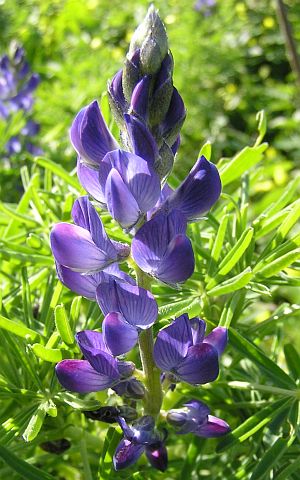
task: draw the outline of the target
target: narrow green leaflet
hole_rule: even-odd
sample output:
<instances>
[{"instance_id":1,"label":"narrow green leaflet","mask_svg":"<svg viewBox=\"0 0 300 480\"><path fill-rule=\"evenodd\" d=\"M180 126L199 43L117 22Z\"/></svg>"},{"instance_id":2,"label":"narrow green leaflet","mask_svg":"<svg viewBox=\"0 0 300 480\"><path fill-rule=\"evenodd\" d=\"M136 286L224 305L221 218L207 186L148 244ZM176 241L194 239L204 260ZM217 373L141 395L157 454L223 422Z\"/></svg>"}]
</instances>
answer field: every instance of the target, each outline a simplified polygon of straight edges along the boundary
<instances>
[{"instance_id":1,"label":"narrow green leaflet","mask_svg":"<svg viewBox=\"0 0 300 480\"><path fill-rule=\"evenodd\" d=\"M40 157L35 157L34 160L37 164L46 169L49 170L56 175L62 179L69 185L76 189L78 192L82 189L76 177L71 176L69 172L68 172L60 165L53 162L52 160Z\"/></svg>"},{"instance_id":2,"label":"narrow green leaflet","mask_svg":"<svg viewBox=\"0 0 300 480\"><path fill-rule=\"evenodd\" d=\"M32 465L31 465L23 460L18 456L14 454L2 445L0 445L0 456L4 462L12 468L16 472L25 480L57 480L55 477Z\"/></svg>"},{"instance_id":3,"label":"narrow green leaflet","mask_svg":"<svg viewBox=\"0 0 300 480\"><path fill-rule=\"evenodd\" d=\"M266 452L260 460L254 470L249 480L262 480L266 475L279 461L282 456L283 456L289 445L289 438L278 438L270 448Z\"/></svg>"},{"instance_id":4,"label":"narrow green leaflet","mask_svg":"<svg viewBox=\"0 0 300 480\"><path fill-rule=\"evenodd\" d=\"M275 479L276 480L289 480L293 477L290 476L295 472L300 471L300 457L294 461L287 466L282 470L281 470L279 474L274 477Z\"/></svg>"},{"instance_id":5,"label":"narrow green leaflet","mask_svg":"<svg viewBox=\"0 0 300 480\"><path fill-rule=\"evenodd\" d=\"M231 345L247 358L253 361L268 377L274 381L276 386L293 390L296 389L296 385L294 381L274 362L262 352L259 348L237 332L238 331L230 327L229 332L229 341Z\"/></svg>"},{"instance_id":6,"label":"narrow green leaflet","mask_svg":"<svg viewBox=\"0 0 300 480\"><path fill-rule=\"evenodd\" d=\"M244 173L259 162L262 158L264 152L268 146L267 142L255 147L251 147L247 146L240 152L220 170L220 174L223 187L224 186L241 177L243 173Z\"/></svg>"},{"instance_id":7,"label":"narrow green leaflet","mask_svg":"<svg viewBox=\"0 0 300 480\"><path fill-rule=\"evenodd\" d=\"M107 432L100 460L98 475L98 480L108 480L114 477L113 463L113 456L117 446L121 439L122 435L119 431L112 427L110 427Z\"/></svg>"},{"instance_id":8,"label":"narrow green leaflet","mask_svg":"<svg viewBox=\"0 0 300 480\"><path fill-rule=\"evenodd\" d=\"M297 260L300 259L300 248L296 248L298 249L293 250L265 265L266 261L260 263L255 266L254 272L257 278L268 278L278 273L282 270L288 267L292 264Z\"/></svg>"},{"instance_id":9,"label":"narrow green leaflet","mask_svg":"<svg viewBox=\"0 0 300 480\"><path fill-rule=\"evenodd\" d=\"M236 444L241 443L248 439L252 435L258 431L262 428L267 424L289 405L293 400L284 398L270 404L264 408L258 411L235 429L222 440L217 447L217 451L220 452L232 447Z\"/></svg>"},{"instance_id":10,"label":"narrow green leaflet","mask_svg":"<svg viewBox=\"0 0 300 480\"><path fill-rule=\"evenodd\" d=\"M27 327L23 324L22 323L7 319L7 318L1 315L0 316L0 328L1 328L23 338L26 338L27 336L32 340L36 340L39 338L39 334L36 332Z\"/></svg>"},{"instance_id":11,"label":"narrow green leaflet","mask_svg":"<svg viewBox=\"0 0 300 480\"><path fill-rule=\"evenodd\" d=\"M252 280L253 274L251 268L247 267L244 271L237 275L231 278L208 290L208 296L213 296L224 295L240 289L246 286Z\"/></svg>"},{"instance_id":12,"label":"narrow green leaflet","mask_svg":"<svg viewBox=\"0 0 300 480\"><path fill-rule=\"evenodd\" d=\"M300 358L299 354L295 348L292 344L288 344L284 345L284 353L286 360L288 368L291 374L296 382L300 377Z\"/></svg>"},{"instance_id":13,"label":"narrow green leaflet","mask_svg":"<svg viewBox=\"0 0 300 480\"><path fill-rule=\"evenodd\" d=\"M64 358L63 350L59 349L56 349L48 348L41 344L37 343L33 344L31 348L36 356L45 361L53 363L56 363L60 361ZM66 356L68 356L68 352L66 352Z\"/></svg>"}]
</instances>

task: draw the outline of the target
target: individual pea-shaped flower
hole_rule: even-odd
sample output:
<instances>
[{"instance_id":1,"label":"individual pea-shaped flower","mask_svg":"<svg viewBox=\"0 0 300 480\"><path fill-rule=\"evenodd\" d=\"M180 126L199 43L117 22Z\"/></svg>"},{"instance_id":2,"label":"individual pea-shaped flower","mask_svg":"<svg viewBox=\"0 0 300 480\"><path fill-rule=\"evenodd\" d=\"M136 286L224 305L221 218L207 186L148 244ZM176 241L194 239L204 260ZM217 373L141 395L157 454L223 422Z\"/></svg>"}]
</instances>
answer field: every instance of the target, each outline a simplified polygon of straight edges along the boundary
<instances>
[{"instance_id":1,"label":"individual pea-shaped flower","mask_svg":"<svg viewBox=\"0 0 300 480\"><path fill-rule=\"evenodd\" d=\"M227 329L220 327L215 328L210 334L205 337L206 323L197 317L190 320L187 314L184 314L174 320L170 325L159 332L154 347L154 359L157 366L163 371L170 374L172 379L185 382L192 384L203 384L214 381L217 377L219 373L219 357L225 349L227 342Z\"/></svg>"},{"instance_id":2,"label":"individual pea-shaped flower","mask_svg":"<svg viewBox=\"0 0 300 480\"><path fill-rule=\"evenodd\" d=\"M61 385L68 390L80 393L85 393L101 391L114 386L123 380L131 376L134 369L134 364L117 360L106 345L102 333L87 330L77 333L76 340L85 358L84 360L64 360L58 363L56 367L56 374Z\"/></svg>"},{"instance_id":3,"label":"individual pea-shaped flower","mask_svg":"<svg viewBox=\"0 0 300 480\"><path fill-rule=\"evenodd\" d=\"M146 212L154 207L160 195L160 182L159 178L147 161L135 154L121 150L115 150L108 153L99 166L99 179L105 202L110 213L114 219L118 221L123 228L130 229L135 226Z\"/></svg>"},{"instance_id":4,"label":"individual pea-shaped flower","mask_svg":"<svg viewBox=\"0 0 300 480\"><path fill-rule=\"evenodd\" d=\"M184 408L170 410L167 415L167 421L177 429L177 434L182 434L193 433L197 436L209 438L222 436L230 432L230 427L225 421L217 417L210 415L210 410L208 406L199 400L191 400L184 404Z\"/></svg>"},{"instance_id":5,"label":"individual pea-shaped flower","mask_svg":"<svg viewBox=\"0 0 300 480\"><path fill-rule=\"evenodd\" d=\"M115 163L108 168L111 162L111 157L106 158L106 168L102 169L101 183L99 176L99 168L108 153L119 149L119 145L110 132L104 120L96 100L78 113L71 127L70 134L71 140L74 147L78 154L77 172L80 182L87 192L91 195L106 208L107 202L105 188L106 178L111 169L116 167ZM118 172L127 186L134 184L132 193L135 200L142 202L142 207L144 206L143 199L139 197L135 198L135 192L138 175L140 185L143 176L146 183L146 188L151 189L151 182L157 184L156 176L151 168L158 153L154 138L150 132L143 123L129 115L124 115L124 121L127 132L127 141L133 153L131 157L133 165L127 168L126 179L128 176L128 183L124 177L124 167ZM135 154L139 158L133 159ZM149 196L146 192L146 201ZM118 156L117 152L113 155ZM127 198L123 199L126 203ZM147 164L150 166L147 170ZM157 192L157 199L159 195Z\"/></svg>"},{"instance_id":6,"label":"individual pea-shaped flower","mask_svg":"<svg viewBox=\"0 0 300 480\"><path fill-rule=\"evenodd\" d=\"M178 188L174 192L170 192L168 198L161 204L160 209L162 211L171 211L174 209L180 210L186 218L188 222L192 222L198 219L213 206L220 196L221 190L221 180L217 168L202 155L198 160L188 175Z\"/></svg>"},{"instance_id":7,"label":"individual pea-shaped flower","mask_svg":"<svg viewBox=\"0 0 300 480\"><path fill-rule=\"evenodd\" d=\"M133 348L137 341L139 332L152 326L157 317L158 311L157 304L152 294L148 291L140 287L125 282L121 282L111 276L106 283L104 282L99 285L96 292L96 297L99 305L104 315L106 315L102 324L102 328L105 341L114 355L119 355L127 352Z\"/></svg>"},{"instance_id":8,"label":"individual pea-shaped flower","mask_svg":"<svg viewBox=\"0 0 300 480\"><path fill-rule=\"evenodd\" d=\"M112 263L122 261L128 257L130 250L127 245L116 242L109 239L99 216L87 197L81 197L75 201L72 211L72 215L75 225L67 223L60 223L55 225L51 232L50 241L53 254L57 263L76 272L87 273L95 273L105 269Z\"/></svg>"},{"instance_id":9,"label":"individual pea-shaped flower","mask_svg":"<svg viewBox=\"0 0 300 480\"><path fill-rule=\"evenodd\" d=\"M119 423L124 433L124 437L118 445L113 458L114 466L116 470L121 470L134 464L139 459L144 451L149 461L153 467L161 471L166 471L168 460L166 447L164 445L165 435L162 435L155 430L155 423L153 417L149 416L145 416L137 420L130 428L123 418L119 418Z\"/></svg>"},{"instance_id":10,"label":"individual pea-shaped flower","mask_svg":"<svg viewBox=\"0 0 300 480\"><path fill-rule=\"evenodd\" d=\"M137 232L132 243L132 255L135 261L143 271L163 282L173 285L183 282L191 276L194 270L194 256L192 246L190 241L186 235L186 219L179 210L173 210L169 213L159 212L149 221L142 226Z\"/></svg>"}]
</instances>

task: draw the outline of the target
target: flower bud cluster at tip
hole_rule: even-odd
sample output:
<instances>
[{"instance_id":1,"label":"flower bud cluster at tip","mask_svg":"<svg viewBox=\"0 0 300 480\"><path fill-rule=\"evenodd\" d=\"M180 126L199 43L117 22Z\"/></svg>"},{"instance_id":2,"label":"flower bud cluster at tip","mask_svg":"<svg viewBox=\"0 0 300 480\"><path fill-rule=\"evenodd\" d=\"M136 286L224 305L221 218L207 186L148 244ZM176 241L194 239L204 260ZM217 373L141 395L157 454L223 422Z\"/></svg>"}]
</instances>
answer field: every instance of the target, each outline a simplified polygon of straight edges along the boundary
<instances>
[{"instance_id":1,"label":"flower bud cluster at tip","mask_svg":"<svg viewBox=\"0 0 300 480\"><path fill-rule=\"evenodd\" d=\"M0 57L0 118L8 123L15 112L22 111L26 122L19 133L13 135L8 141L5 146L5 154L8 158L25 150L34 155L38 155L42 154L42 150L31 142L40 130L40 125L31 118L31 113L34 101L33 94L40 81L39 75L35 73L31 73L29 64L25 57L24 49L19 45L12 43L10 54L6 54Z\"/></svg>"},{"instance_id":2,"label":"flower bud cluster at tip","mask_svg":"<svg viewBox=\"0 0 300 480\"><path fill-rule=\"evenodd\" d=\"M179 146L179 131L185 116L185 109L181 98L172 83L173 61L169 51L165 29L155 8L151 6L146 18L133 37L123 70L118 72L108 88L112 110L121 129L120 134L121 143L111 133L95 100L77 114L70 131L71 142L78 156L77 171L79 180L88 195L76 199L72 211L73 223L59 223L53 227L50 237L51 248L55 259L58 276L62 283L76 293L97 302L104 316L102 331L85 330L77 333L76 340L84 359L66 359L56 365L56 376L65 389L82 394L110 389L125 401L148 402L157 385L161 392L161 382L170 381L174 390L180 381L195 385L214 381L219 373L219 359L227 343L227 331L220 326L205 336L205 322L198 318L191 319L185 314L177 318L167 327L159 332L154 345L144 358L152 368L144 368L144 376L158 375L155 383L144 377L145 385L134 375L135 365L124 360L124 356L134 348L140 338L140 343L157 319L158 307L155 298L148 289L151 282L140 282L140 278L154 279L176 288L193 274L195 262L192 244L187 234L187 223L197 221L216 203L221 191L221 182L217 168L203 156L199 158L190 172L174 192L165 182L173 166L174 156ZM108 406L86 414L89 418L109 422L117 421L125 434L114 455L114 465L117 470L130 466L144 453L153 467L163 471L167 468L166 431L156 429L154 418L146 414L128 427L134 416L123 407ZM129 236L125 244L108 237L95 205L108 212ZM133 259L139 273L137 282L121 268L123 263ZM207 414L207 427L216 422ZM172 412L167 420L174 421L177 412Z\"/></svg>"}]
</instances>

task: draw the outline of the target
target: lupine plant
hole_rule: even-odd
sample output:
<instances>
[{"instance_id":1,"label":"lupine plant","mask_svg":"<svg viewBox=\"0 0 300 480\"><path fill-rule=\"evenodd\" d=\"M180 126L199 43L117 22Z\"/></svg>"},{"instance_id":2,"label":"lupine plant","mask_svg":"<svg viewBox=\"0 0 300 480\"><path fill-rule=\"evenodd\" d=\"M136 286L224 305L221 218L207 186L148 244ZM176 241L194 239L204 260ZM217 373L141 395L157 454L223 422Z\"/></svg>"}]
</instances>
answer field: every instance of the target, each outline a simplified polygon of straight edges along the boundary
<instances>
[{"instance_id":1,"label":"lupine plant","mask_svg":"<svg viewBox=\"0 0 300 480\"><path fill-rule=\"evenodd\" d=\"M267 129L264 112L258 114L258 137L234 157L211 162L212 148L209 143L203 145L189 174L179 141L186 114L184 103L173 85L173 62L163 24L153 7L134 35L123 68L114 76L100 102L92 101L78 113L70 129L71 142L77 154L77 173L67 171L51 158L36 157L32 168L25 166L20 169L24 192L17 206L0 202L2 298L0 320L0 478L35 480L177 479L299 480L299 354L294 346L300 309L298 304L300 237L296 224L300 216L297 173L283 188L261 193L262 181L272 177L274 170L263 139ZM186 175L177 178L176 163Z\"/></svg>"},{"instance_id":2,"label":"lupine plant","mask_svg":"<svg viewBox=\"0 0 300 480\"><path fill-rule=\"evenodd\" d=\"M7 126L7 130L14 129L13 133L5 144L0 156L8 158L25 150L34 155L38 155L42 153L41 149L32 142L34 137L39 133L40 125L31 118L31 113L34 100L33 94L37 87L40 81L39 75L35 73L31 73L29 64L25 57L24 49L20 45L13 44L11 55L5 54L0 59L0 118ZM14 121L15 125L11 127L15 116L18 111L21 115L18 119ZM21 121L21 128L17 128Z\"/></svg>"},{"instance_id":3,"label":"lupine plant","mask_svg":"<svg viewBox=\"0 0 300 480\"><path fill-rule=\"evenodd\" d=\"M83 196L76 200L72 209L74 224L58 223L51 231L51 246L60 280L73 291L96 300L104 316L102 331L85 330L77 333L76 341L85 359L62 360L56 367L57 379L66 390L81 393L97 392L111 387L120 397L136 400L137 418L131 428L120 414L114 420L119 423L124 435L115 452L113 459L115 469L119 470L134 464L144 451L152 466L162 471L166 470L168 459L166 444L168 430L160 425L167 422L180 428L179 433L193 432L203 437L216 437L229 433L230 427L225 421L209 415L210 409L204 404L193 399L180 410L167 413L162 411L163 391L174 390L178 381L193 385L202 385L216 380L219 373L219 359L227 344L227 329L219 326L205 336L206 324L204 320L184 314L178 317L168 326L158 331L154 341L153 328L158 316L157 302L151 292L151 284L156 281L178 288L193 274L195 265L193 247L187 232L188 223L200 221L219 198L221 191L221 181L217 168L201 155L188 175L175 191L167 183L180 142L180 132L186 113L181 96L173 85L173 59L168 47L166 31L155 8L151 6L146 17L133 36L123 69L116 73L108 88L109 100L114 117L120 128L120 141L114 138L106 124L98 104L95 100L77 114L69 135L78 155L77 172L80 182L90 196ZM94 204L109 213L128 235L126 244L109 240ZM135 365L121 359L138 344L143 371L136 372ZM121 270L122 264L127 261L136 274L134 279Z\"/></svg>"}]
</instances>

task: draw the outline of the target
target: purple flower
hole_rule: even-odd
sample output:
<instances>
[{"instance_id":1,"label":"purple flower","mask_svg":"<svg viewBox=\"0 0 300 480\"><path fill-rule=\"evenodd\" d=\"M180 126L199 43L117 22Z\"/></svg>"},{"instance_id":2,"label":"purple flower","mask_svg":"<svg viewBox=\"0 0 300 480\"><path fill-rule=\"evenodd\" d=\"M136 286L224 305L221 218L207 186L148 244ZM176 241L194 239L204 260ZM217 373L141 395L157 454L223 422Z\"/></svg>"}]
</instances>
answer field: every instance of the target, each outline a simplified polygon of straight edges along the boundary
<instances>
[{"instance_id":1,"label":"purple flower","mask_svg":"<svg viewBox=\"0 0 300 480\"><path fill-rule=\"evenodd\" d=\"M177 429L177 434L182 434L193 433L198 436L209 438L222 436L230 432L230 427L225 421L217 417L210 415L210 410L207 405L197 400L192 400L184 404L185 408L177 409L173 409L168 412L167 417L168 422Z\"/></svg>"},{"instance_id":2,"label":"purple flower","mask_svg":"<svg viewBox=\"0 0 300 480\"><path fill-rule=\"evenodd\" d=\"M202 12L204 16L210 16L212 12L213 7L216 5L216 0L197 0L194 6L194 9L199 12Z\"/></svg>"},{"instance_id":3,"label":"purple flower","mask_svg":"<svg viewBox=\"0 0 300 480\"><path fill-rule=\"evenodd\" d=\"M132 244L132 255L135 261L143 271L163 282L173 285L187 280L192 274L194 270L194 256L192 246L190 241L186 235L186 221L180 210L173 210L169 213L159 212L139 229L134 238Z\"/></svg>"},{"instance_id":4,"label":"purple flower","mask_svg":"<svg viewBox=\"0 0 300 480\"><path fill-rule=\"evenodd\" d=\"M102 223L95 209L89 201L87 197L81 197L75 201L72 211L72 215L75 225L67 223L60 223L55 225L51 232L50 241L53 254L57 263L76 272L87 273L95 273L105 269L112 263L124 260L129 254L129 246L112 241L108 238Z\"/></svg>"},{"instance_id":5,"label":"purple flower","mask_svg":"<svg viewBox=\"0 0 300 480\"><path fill-rule=\"evenodd\" d=\"M160 194L160 181L158 176L146 160L132 153L121 150L114 150L107 154L99 166L99 179L105 202L109 211L114 219L118 221L123 228L130 229L139 221L142 216L156 204Z\"/></svg>"},{"instance_id":6,"label":"purple flower","mask_svg":"<svg viewBox=\"0 0 300 480\"><path fill-rule=\"evenodd\" d=\"M156 365L163 371L168 373L178 381L183 381L192 384L203 384L214 381L218 377L219 371L219 357L225 349L227 342L227 329L220 327L215 328L208 336L204 337L206 325L204 321L198 318L189 319L186 313L177 318L167 327L159 332L154 347L154 357Z\"/></svg>"},{"instance_id":7,"label":"purple flower","mask_svg":"<svg viewBox=\"0 0 300 480\"><path fill-rule=\"evenodd\" d=\"M157 304L152 294L143 288L123 282L119 282L111 276L108 281L99 285L97 289L96 295L98 303L104 315L106 315L102 325L104 337L107 344L114 355L119 355L127 352L133 348L137 341L139 331L146 329L153 325L157 317L158 311Z\"/></svg>"},{"instance_id":8,"label":"purple flower","mask_svg":"<svg viewBox=\"0 0 300 480\"><path fill-rule=\"evenodd\" d=\"M153 417L149 416L145 416L137 420L130 428L128 426L123 418L119 418L119 423L124 433L124 437L118 445L113 458L114 467L118 471L134 464L144 452L153 467L161 471L165 471L168 463L167 451L163 443L165 439L155 429L155 425Z\"/></svg>"},{"instance_id":9,"label":"purple flower","mask_svg":"<svg viewBox=\"0 0 300 480\"><path fill-rule=\"evenodd\" d=\"M189 223L198 219L213 206L220 196L221 190L221 180L217 168L203 156L201 156L196 163L186 178L176 190L172 192L161 206L160 209L164 211L170 211L174 209L180 210L184 215Z\"/></svg>"},{"instance_id":10,"label":"purple flower","mask_svg":"<svg viewBox=\"0 0 300 480\"><path fill-rule=\"evenodd\" d=\"M61 385L68 390L80 393L96 392L102 390L115 386L123 379L130 376L134 369L134 365L130 362L121 362L116 359L106 345L102 334L98 332L86 330L78 333L76 337L77 342L86 360L64 360L58 363L56 367L56 374Z\"/></svg>"}]
</instances>

